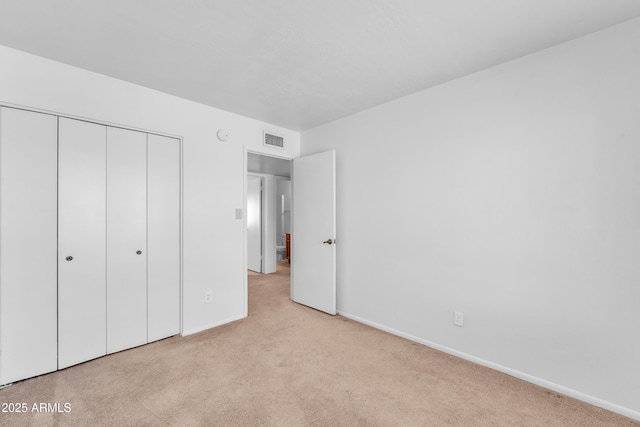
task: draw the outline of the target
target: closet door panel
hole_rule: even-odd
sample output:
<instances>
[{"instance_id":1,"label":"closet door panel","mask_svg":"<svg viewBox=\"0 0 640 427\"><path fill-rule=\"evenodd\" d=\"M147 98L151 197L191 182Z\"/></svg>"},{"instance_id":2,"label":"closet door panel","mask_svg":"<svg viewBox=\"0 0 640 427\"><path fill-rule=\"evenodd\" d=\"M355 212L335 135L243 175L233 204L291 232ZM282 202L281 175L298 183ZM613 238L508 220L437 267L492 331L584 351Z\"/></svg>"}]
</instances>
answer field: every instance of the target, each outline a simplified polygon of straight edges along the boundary
<instances>
[{"instance_id":1,"label":"closet door panel","mask_svg":"<svg viewBox=\"0 0 640 427\"><path fill-rule=\"evenodd\" d=\"M98 357L106 353L106 126L71 119L59 118L59 214L58 237L59 241L58 264L59 283L58 288L59 315L58 320L59 341L58 356L58 365L60 369Z\"/></svg>"},{"instance_id":2,"label":"closet door panel","mask_svg":"<svg viewBox=\"0 0 640 427\"><path fill-rule=\"evenodd\" d=\"M180 167L180 143L178 139L149 134L148 139L148 311L148 336L150 342L180 333Z\"/></svg>"},{"instance_id":3,"label":"closet door panel","mask_svg":"<svg viewBox=\"0 0 640 427\"><path fill-rule=\"evenodd\" d=\"M0 385L54 371L57 367L57 172L57 117L50 115L3 107L0 114Z\"/></svg>"},{"instance_id":4,"label":"closet door panel","mask_svg":"<svg viewBox=\"0 0 640 427\"><path fill-rule=\"evenodd\" d=\"M108 127L107 132L107 352L110 353L147 343L147 303L146 226L147 208L146 204L147 178L147 134L130 130Z\"/></svg>"}]
</instances>

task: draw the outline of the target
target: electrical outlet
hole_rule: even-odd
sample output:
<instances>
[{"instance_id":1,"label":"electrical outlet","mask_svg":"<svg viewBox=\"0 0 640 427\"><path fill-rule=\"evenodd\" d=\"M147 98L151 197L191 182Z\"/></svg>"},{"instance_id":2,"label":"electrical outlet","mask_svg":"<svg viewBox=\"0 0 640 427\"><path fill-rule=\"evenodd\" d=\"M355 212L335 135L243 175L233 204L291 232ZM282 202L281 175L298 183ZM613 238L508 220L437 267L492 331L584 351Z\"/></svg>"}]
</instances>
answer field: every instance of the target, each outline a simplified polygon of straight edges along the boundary
<instances>
[{"instance_id":1,"label":"electrical outlet","mask_svg":"<svg viewBox=\"0 0 640 427\"><path fill-rule=\"evenodd\" d=\"M464 326L464 315L462 312L454 311L454 325L462 327Z\"/></svg>"},{"instance_id":2,"label":"electrical outlet","mask_svg":"<svg viewBox=\"0 0 640 427\"><path fill-rule=\"evenodd\" d=\"M211 302L212 300L212 292L213 291L209 290L205 292L204 302L207 303Z\"/></svg>"}]
</instances>

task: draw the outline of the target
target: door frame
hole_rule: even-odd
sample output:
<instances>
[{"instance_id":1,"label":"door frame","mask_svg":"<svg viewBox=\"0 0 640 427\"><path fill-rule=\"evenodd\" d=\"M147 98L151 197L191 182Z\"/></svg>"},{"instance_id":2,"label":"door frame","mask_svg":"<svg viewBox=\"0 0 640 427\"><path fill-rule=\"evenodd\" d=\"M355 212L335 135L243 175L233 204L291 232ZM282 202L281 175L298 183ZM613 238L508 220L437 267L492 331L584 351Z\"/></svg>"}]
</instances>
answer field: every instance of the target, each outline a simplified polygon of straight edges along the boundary
<instances>
[{"instance_id":1,"label":"door frame","mask_svg":"<svg viewBox=\"0 0 640 427\"><path fill-rule=\"evenodd\" d=\"M247 228L247 210L248 174L265 177L265 174L254 172L250 172L248 169L248 157L249 153L265 157L268 157L285 160L291 162L291 170L292 168L292 162L295 157L284 155L279 155L276 153L267 153L249 148L245 144L243 159L244 164L243 168L244 172L243 191L243 213L242 217L243 225L243 278L244 282L243 286L244 290L244 317L248 316L248 251ZM291 212L291 218L293 218L293 209ZM264 246L263 248L263 262L264 260ZM293 182L293 177L290 177L291 181ZM264 233L263 235L263 245L264 243ZM291 297L291 288L289 294Z\"/></svg>"}]
</instances>

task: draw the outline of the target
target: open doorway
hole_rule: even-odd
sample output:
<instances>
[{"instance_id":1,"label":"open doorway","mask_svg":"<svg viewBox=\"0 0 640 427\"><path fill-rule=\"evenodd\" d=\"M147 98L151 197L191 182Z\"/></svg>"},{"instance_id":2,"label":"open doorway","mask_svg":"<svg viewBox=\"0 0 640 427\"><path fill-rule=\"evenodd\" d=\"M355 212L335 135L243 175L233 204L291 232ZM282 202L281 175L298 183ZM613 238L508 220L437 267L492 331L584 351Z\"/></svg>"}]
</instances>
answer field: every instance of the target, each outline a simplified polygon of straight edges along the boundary
<instances>
[{"instance_id":1,"label":"open doorway","mask_svg":"<svg viewBox=\"0 0 640 427\"><path fill-rule=\"evenodd\" d=\"M291 232L291 176L292 164L291 160L247 152L247 265L249 270L254 273L265 274L277 273L281 269L289 275L291 254L287 242ZM256 233L256 226L260 228Z\"/></svg>"},{"instance_id":2,"label":"open doorway","mask_svg":"<svg viewBox=\"0 0 640 427\"><path fill-rule=\"evenodd\" d=\"M292 301L308 306L332 315L337 313L336 261L336 183L335 150L300 157L291 160L247 152L247 173L263 176L262 216L263 220L262 243L263 254L261 274L266 276L277 271L277 259L281 257L281 245L283 236L286 250L286 237L290 235L291 249L290 256L289 295ZM289 220L292 233L286 233L286 225L287 205L280 196L278 203L277 178L290 181ZM277 218L282 222L282 232L277 231ZM278 204L282 207L279 215L276 214ZM292 179L295 174L295 187ZM280 185L281 190L287 186Z\"/></svg>"}]
</instances>

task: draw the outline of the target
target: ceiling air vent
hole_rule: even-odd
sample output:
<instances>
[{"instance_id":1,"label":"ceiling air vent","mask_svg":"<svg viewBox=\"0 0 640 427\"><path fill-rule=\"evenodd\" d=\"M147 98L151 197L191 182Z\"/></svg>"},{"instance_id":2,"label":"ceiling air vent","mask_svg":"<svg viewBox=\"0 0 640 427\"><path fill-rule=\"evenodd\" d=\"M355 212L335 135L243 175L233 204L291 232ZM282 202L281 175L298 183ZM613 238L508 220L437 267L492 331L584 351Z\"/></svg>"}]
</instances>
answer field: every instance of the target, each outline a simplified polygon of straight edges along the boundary
<instances>
[{"instance_id":1,"label":"ceiling air vent","mask_svg":"<svg viewBox=\"0 0 640 427\"><path fill-rule=\"evenodd\" d=\"M283 137L268 133L269 132L264 132L264 138L263 142L265 146L273 147L283 149L284 147L284 139Z\"/></svg>"}]
</instances>

